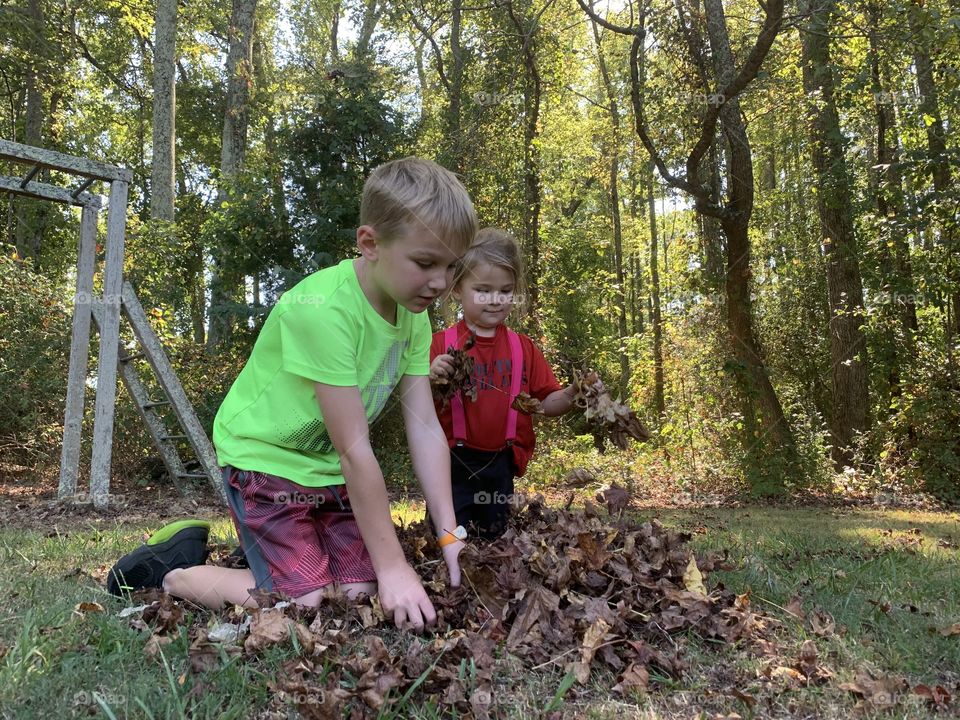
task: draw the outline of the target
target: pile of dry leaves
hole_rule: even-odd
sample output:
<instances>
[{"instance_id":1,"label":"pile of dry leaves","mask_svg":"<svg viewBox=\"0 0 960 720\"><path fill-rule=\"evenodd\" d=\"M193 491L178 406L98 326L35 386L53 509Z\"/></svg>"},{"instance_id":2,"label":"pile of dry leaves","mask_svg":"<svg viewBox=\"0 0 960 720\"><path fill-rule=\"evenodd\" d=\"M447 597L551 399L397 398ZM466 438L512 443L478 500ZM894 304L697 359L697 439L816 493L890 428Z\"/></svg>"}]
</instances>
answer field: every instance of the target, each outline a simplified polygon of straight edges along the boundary
<instances>
[{"instance_id":1,"label":"pile of dry leaves","mask_svg":"<svg viewBox=\"0 0 960 720\"><path fill-rule=\"evenodd\" d=\"M506 712L502 674L494 673L499 663L509 662L526 669L560 667L582 684L600 667L614 678L613 691L627 695L648 685L651 672L676 678L684 671L684 634L726 642L761 638L771 621L752 609L746 595L738 596L720 587L707 592L703 574L723 562L717 557L695 558L687 544L689 536L665 528L657 522L638 524L588 505L583 511L552 510L535 501L516 513L506 534L495 542L468 546L461 556L465 579L461 588L448 588L445 569L429 529L421 523L401 529L400 537L409 559L425 580L441 619L435 632L420 639L393 631L373 598L354 603L335 597L313 611L283 603L255 610L229 608L190 627L189 659L194 673L219 667L228 657L241 656L252 662L268 647L280 644L298 652L270 682L276 711L293 705L308 719L374 715L386 705L407 697L419 701L431 699L464 717L498 717ZM154 655L181 630L185 614L170 596L157 594L143 598L142 614L132 613L130 623L151 633L146 652ZM278 598L264 598L264 606Z\"/></svg>"}]
</instances>

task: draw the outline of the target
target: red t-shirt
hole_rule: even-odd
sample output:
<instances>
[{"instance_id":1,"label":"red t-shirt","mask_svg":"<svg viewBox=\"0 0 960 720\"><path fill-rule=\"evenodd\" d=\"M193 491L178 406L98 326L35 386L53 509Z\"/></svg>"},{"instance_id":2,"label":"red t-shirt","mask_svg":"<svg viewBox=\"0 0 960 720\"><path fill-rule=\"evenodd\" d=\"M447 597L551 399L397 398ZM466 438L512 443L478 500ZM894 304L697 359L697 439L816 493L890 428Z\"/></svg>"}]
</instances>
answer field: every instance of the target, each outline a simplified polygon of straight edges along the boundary
<instances>
[{"instance_id":1,"label":"red t-shirt","mask_svg":"<svg viewBox=\"0 0 960 720\"><path fill-rule=\"evenodd\" d=\"M485 451L498 451L505 447L507 416L509 410L512 375L510 347L505 326L500 325L493 337L476 337L476 343L467 353L476 360L471 382L477 387L477 400L463 399L466 430L466 446ZM550 394L562 388L539 348L525 335L519 334L523 358L523 370L521 390L542 401ZM518 477L524 474L535 447L532 416L518 412L516 438L512 447ZM438 402L437 412L450 446L455 446L451 404L442 410ZM431 360L446 352L445 331L433 334L430 354ZM457 324L457 348L462 348L471 332L463 320Z\"/></svg>"}]
</instances>

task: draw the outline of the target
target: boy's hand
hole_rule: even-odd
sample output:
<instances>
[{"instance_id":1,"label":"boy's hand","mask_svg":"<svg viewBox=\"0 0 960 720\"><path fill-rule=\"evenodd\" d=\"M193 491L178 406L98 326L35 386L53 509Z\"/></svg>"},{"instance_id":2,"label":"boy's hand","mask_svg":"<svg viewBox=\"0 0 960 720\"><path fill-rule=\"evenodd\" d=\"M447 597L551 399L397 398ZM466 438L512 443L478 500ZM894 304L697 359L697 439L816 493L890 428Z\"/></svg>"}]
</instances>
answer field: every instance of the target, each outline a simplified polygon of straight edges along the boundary
<instances>
[{"instance_id":1,"label":"boy's hand","mask_svg":"<svg viewBox=\"0 0 960 720\"><path fill-rule=\"evenodd\" d=\"M410 565L405 562L381 574L378 578L378 583L381 606L387 616L391 616L398 629L411 629L419 633L424 630L425 625L433 625L436 620L436 612L423 587L420 578Z\"/></svg>"},{"instance_id":2,"label":"boy's hand","mask_svg":"<svg viewBox=\"0 0 960 720\"><path fill-rule=\"evenodd\" d=\"M459 561L459 554L465 547L464 541L457 541L441 548L442 553L450 575L450 583L451 587L459 587L461 583L461 571Z\"/></svg>"},{"instance_id":3,"label":"boy's hand","mask_svg":"<svg viewBox=\"0 0 960 720\"><path fill-rule=\"evenodd\" d=\"M431 362L430 369L430 378L435 379L442 377L449 377L453 372L453 357L449 354L440 354Z\"/></svg>"}]
</instances>

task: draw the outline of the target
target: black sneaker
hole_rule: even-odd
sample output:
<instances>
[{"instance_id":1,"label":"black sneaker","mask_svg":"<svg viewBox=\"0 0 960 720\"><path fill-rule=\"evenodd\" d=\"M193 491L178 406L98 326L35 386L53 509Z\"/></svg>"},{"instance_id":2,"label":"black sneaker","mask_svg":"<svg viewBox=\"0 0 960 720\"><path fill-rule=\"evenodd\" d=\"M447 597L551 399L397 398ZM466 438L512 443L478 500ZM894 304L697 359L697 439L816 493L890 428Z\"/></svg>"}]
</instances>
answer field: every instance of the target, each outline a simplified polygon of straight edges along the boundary
<instances>
[{"instance_id":1,"label":"black sneaker","mask_svg":"<svg viewBox=\"0 0 960 720\"><path fill-rule=\"evenodd\" d=\"M146 588L161 588L164 576L173 569L202 565L208 556L207 540L209 531L209 522L197 520L181 520L167 525L155 532L145 544L121 558L108 574L106 587L110 593L119 596Z\"/></svg>"}]
</instances>

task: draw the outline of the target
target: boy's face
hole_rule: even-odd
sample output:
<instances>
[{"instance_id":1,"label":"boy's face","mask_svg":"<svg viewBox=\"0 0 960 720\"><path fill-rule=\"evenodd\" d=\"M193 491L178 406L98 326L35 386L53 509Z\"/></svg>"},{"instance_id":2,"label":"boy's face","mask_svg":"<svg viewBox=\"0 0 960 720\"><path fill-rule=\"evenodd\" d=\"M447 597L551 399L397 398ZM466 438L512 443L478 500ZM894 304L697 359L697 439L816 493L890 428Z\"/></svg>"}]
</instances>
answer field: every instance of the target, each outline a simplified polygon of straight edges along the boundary
<instances>
[{"instance_id":1,"label":"boy's face","mask_svg":"<svg viewBox=\"0 0 960 720\"><path fill-rule=\"evenodd\" d=\"M417 225L410 227L398 237L390 241L377 243L376 275L382 290L397 303L412 312L419 313L426 309L452 282L454 265L460 254L445 243L442 238L427 228Z\"/></svg>"}]
</instances>

